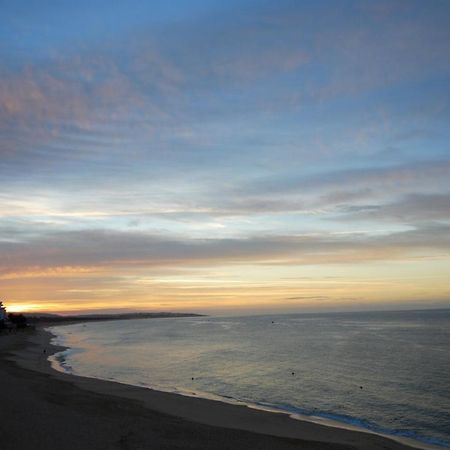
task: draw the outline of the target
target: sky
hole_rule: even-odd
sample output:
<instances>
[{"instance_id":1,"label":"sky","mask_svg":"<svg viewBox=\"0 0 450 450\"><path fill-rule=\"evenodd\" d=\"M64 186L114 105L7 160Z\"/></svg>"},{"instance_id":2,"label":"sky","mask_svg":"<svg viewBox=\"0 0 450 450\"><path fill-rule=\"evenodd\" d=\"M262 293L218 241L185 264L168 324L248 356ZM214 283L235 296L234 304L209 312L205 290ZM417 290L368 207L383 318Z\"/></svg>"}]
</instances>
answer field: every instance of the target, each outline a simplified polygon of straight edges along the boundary
<instances>
[{"instance_id":1,"label":"sky","mask_svg":"<svg viewBox=\"0 0 450 450\"><path fill-rule=\"evenodd\" d=\"M96 1L2 0L0 45L0 296L11 311L76 313L104 311L174 311L231 314L450 307L450 4L447 0L329 1L248 0Z\"/></svg>"}]
</instances>

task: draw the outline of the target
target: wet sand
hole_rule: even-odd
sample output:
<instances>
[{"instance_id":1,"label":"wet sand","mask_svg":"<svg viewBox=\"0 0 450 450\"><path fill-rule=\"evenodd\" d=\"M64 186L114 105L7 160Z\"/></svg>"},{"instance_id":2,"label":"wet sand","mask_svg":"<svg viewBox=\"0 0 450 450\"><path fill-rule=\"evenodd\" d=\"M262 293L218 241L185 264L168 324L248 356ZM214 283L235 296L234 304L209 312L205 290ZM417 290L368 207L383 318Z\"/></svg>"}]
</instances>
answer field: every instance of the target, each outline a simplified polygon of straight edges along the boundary
<instances>
[{"instance_id":1,"label":"wet sand","mask_svg":"<svg viewBox=\"0 0 450 450\"><path fill-rule=\"evenodd\" d=\"M62 373L52 369L47 359L49 355L63 349L50 345L51 334L41 329L0 336L0 446L2 450L40 449L44 450L99 449L264 449L343 450L403 450L412 449L408 445L385 437L369 433L331 427L304 421L295 420L284 414L277 414L200 398L190 397L143 388Z\"/></svg>"}]
</instances>

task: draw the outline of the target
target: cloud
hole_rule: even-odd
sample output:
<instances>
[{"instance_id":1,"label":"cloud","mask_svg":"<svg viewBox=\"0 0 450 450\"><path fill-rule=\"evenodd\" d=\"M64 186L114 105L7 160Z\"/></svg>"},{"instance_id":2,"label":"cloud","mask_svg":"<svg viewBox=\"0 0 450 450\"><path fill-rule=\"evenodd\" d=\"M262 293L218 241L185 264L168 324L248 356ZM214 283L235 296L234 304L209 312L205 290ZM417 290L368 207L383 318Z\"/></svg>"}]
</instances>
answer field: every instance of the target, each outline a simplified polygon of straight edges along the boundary
<instances>
[{"instance_id":1,"label":"cloud","mask_svg":"<svg viewBox=\"0 0 450 450\"><path fill-rule=\"evenodd\" d=\"M214 220L226 220L230 231L244 225L242 221L249 221L245 227L247 231L260 223L260 216L278 218L283 225L283 216L295 214L329 221L388 220L406 224L448 219L448 194L450 174L450 161L440 160L383 167L335 170L315 175L305 175L287 176L283 173L268 177L258 177L250 181L237 177L226 178L222 174L214 172L217 176L196 176L197 172L184 174L163 171L153 179L144 180L136 173L136 179L120 184L119 191L116 177L93 186L82 179L64 180L60 192L35 189L5 186L4 194L0 196L1 211L0 216L9 228L18 227L25 233L38 229L60 229L62 225L80 228L92 228L94 222L102 222L107 229L115 221L126 221L140 227L156 227L177 226L177 232L186 233L186 227L196 226L205 230L208 224L220 227ZM238 221L230 222L233 217Z\"/></svg>"},{"instance_id":2,"label":"cloud","mask_svg":"<svg viewBox=\"0 0 450 450\"><path fill-rule=\"evenodd\" d=\"M35 163L40 160L61 159L65 157L93 161L100 151L107 157L111 156L107 146L117 136L121 135L121 127L116 125L123 125L138 114L146 118L148 128L167 119L167 113L161 111L160 97L173 81L173 77L169 77L163 69L158 70L154 67L162 67L166 64L163 58L146 58L149 70L146 74L146 89L153 88L155 94L150 97L139 81L139 67L134 67L135 72L131 72L112 56L105 52L98 54L60 56L42 64L29 64L23 68L6 71L0 74L0 132L3 138L0 147L0 154L5 162L20 164L24 162L24 157ZM55 148L49 145L60 142Z\"/></svg>"},{"instance_id":3,"label":"cloud","mask_svg":"<svg viewBox=\"0 0 450 450\"><path fill-rule=\"evenodd\" d=\"M108 157L108 145L112 134L128 135L130 129L143 131L158 144L158 134L168 125L171 135L184 121L189 128L193 121L190 101L198 101L198 93L216 95L216 90L238 82L248 82L293 70L308 61L304 51L293 45L271 45L274 30L269 31L245 17L237 19L230 14L222 18L214 17L215 27L210 27L203 21L171 26L170 37L158 27L124 34L121 40L113 45L107 41L98 43L88 50L82 47L76 51L58 52L34 63L31 59L23 65L5 65L0 74L0 132L2 139L0 154L4 159L19 163L18 152L34 160L61 158L62 149L46 148L46 152L39 152L40 147L56 142L71 143L71 136L91 134L98 145L96 149ZM89 154L79 153L78 157L89 159ZM65 154L73 150L73 145Z\"/></svg>"},{"instance_id":4,"label":"cloud","mask_svg":"<svg viewBox=\"0 0 450 450\"><path fill-rule=\"evenodd\" d=\"M51 233L37 237L29 238L22 242L0 242L0 249L2 256L0 271L3 275L20 271L28 268L33 272L61 268L113 268L160 268L239 264L309 264L342 263L390 259L407 259L415 256L448 254L450 247L450 225L427 225L412 230L384 235L372 236L364 234L331 234L327 233L312 235L252 237L244 239L187 239L179 240L152 235L147 233L98 230Z\"/></svg>"},{"instance_id":5,"label":"cloud","mask_svg":"<svg viewBox=\"0 0 450 450\"><path fill-rule=\"evenodd\" d=\"M434 187L438 184L448 180L450 176L450 163L448 159L437 161L430 161L402 164L385 167L365 167L353 169L344 169L321 173L317 175L310 175L288 176L276 178L272 177L264 178L250 182L247 186L243 186L242 190L252 192L267 192L286 193L335 188L342 190L347 188L372 189L378 188L400 190L405 187L409 189L414 185L420 184L423 189L424 184Z\"/></svg>"},{"instance_id":6,"label":"cloud","mask_svg":"<svg viewBox=\"0 0 450 450\"><path fill-rule=\"evenodd\" d=\"M445 212L447 206L445 194L440 194L450 188L448 181L450 177L450 162L445 160L410 163L379 167L365 167L354 169L340 169L312 175L307 175L301 172L297 175L282 173L270 176L258 177L248 181L237 182L231 187L218 184L216 190L211 188L211 195L202 197L202 204L205 208L203 214L215 216L251 216L261 214L284 214L296 213L313 216L317 214L330 220L341 214L356 219L364 214L368 218L376 219L378 210L393 213L396 207L400 209L400 204L409 203L404 207L410 211L409 217L405 216L405 221L426 218L425 210L429 215L429 221L446 217ZM417 208L416 216L412 211Z\"/></svg>"},{"instance_id":7,"label":"cloud","mask_svg":"<svg viewBox=\"0 0 450 450\"><path fill-rule=\"evenodd\" d=\"M122 28L120 37L112 42L103 36L93 45L82 41L76 48L62 49L38 59L28 58L26 64L5 64L0 74L0 155L2 159L0 173L11 178L26 171L52 174L72 174L74 168L93 171L97 177L112 170L125 172L127 164L147 162L156 154L175 165L188 160L193 166L199 162L212 165L218 158L237 158L247 153L260 155L265 144L270 154L280 147L281 137L264 133L267 122L257 123L261 117L278 119L288 115L299 126L306 118L294 115L301 110L313 115L317 107L316 95L340 89L339 84L357 85L365 76L347 71L361 67L370 74L386 70L386 59L398 60L396 67L411 66L410 72L446 71L447 29L440 21L435 29L426 25L436 16L427 12L423 23L419 20L405 21L395 8L390 8L389 21L385 28L374 30L373 13L355 3L350 9L368 28L350 23L345 11L332 11L324 6L306 9L304 5L288 1L222 9L178 23L160 26L142 26L126 31ZM299 149L289 129L286 140L297 155ZM367 85L379 83L376 79L363 81ZM365 48L374 49L370 54L364 53ZM317 152L317 142L312 153Z\"/></svg>"},{"instance_id":8,"label":"cloud","mask_svg":"<svg viewBox=\"0 0 450 450\"><path fill-rule=\"evenodd\" d=\"M350 27L337 12L335 21L317 37L319 53L328 60L329 80L316 90L318 98L327 99L351 95L356 96L378 91L407 82L419 82L428 78L432 72L449 73L450 67L449 60L443 56L450 52L450 35L448 25L449 10L447 5L442 8L439 15L431 8L423 8L423 4L410 2L410 4L396 2L395 8L390 8L389 14L386 8L382 17L359 2L357 6L361 14ZM340 14L346 14L344 8Z\"/></svg>"},{"instance_id":9,"label":"cloud","mask_svg":"<svg viewBox=\"0 0 450 450\"><path fill-rule=\"evenodd\" d=\"M408 223L450 220L450 194L411 194L395 202L378 205L359 205L344 207L342 210L344 220L375 220L373 221L385 220Z\"/></svg>"}]
</instances>

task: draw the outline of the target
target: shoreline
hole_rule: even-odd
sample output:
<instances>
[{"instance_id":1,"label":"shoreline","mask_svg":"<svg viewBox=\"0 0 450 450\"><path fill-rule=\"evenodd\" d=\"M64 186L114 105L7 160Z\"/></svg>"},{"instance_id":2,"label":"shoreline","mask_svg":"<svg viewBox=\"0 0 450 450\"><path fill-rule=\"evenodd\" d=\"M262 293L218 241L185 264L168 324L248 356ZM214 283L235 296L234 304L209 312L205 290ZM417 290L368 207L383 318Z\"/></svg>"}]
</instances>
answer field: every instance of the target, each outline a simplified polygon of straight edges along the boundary
<instances>
[{"instance_id":1,"label":"shoreline","mask_svg":"<svg viewBox=\"0 0 450 450\"><path fill-rule=\"evenodd\" d=\"M61 390L70 387L88 394L118 403L127 403L132 402L135 406L135 413L144 409L148 413L156 414L160 422L166 425L174 420L183 422L183 426L191 429L208 427L206 436L226 434L238 440L233 446L223 446L219 438L214 440L214 448L243 448L238 445L239 439L255 441L255 448L261 448L261 440L274 439L270 448L336 449L381 449L404 450L413 448L432 449L443 448L403 438L378 434L369 430L350 427L341 428L329 423L318 423L308 417L292 417L287 412L269 411L249 406L244 404L240 405L176 393L159 391L146 387L139 387L118 382L78 376L55 370L47 358L68 348L51 344L54 335L49 331L39 328L34 331L24 333L20 336L10 336L0 337L0 345L2 340L15 338L15 348L5 350L0 347L1 357L13 363L18 370L26 371L28 376L44 375L48 384L62 383ZM203 448L199 446L189 446L184 442L180 447L175 446L166 448ZM66 398L66 409L71 407L71 398ZM201 434L190 440L203 439ZM137 445L125 448L146 448ZM37 448L20 446L14 448ZM253 448L246 443L245 448ZM165 448L162 441L160 448ZM119 446L106 448L123 448ZM142 435L141 440L147 439ZM152 436L152 443L156 437Z\"/></svg>"},{"instance_id":2,"label":"shoreline","mask_svg":"<svg viewBox=\"0 0 450 450\"><path fill-rule=\"evenodd\" d=\"M200 391L186 391L175 389L166 389L156 386L144 384L134 384L122 382L114 379L91 377L84 375L74 374L71 370L64 367L65 355L60 358L57 355L73 350L69 347L62 345L52 343L51 341L58 339L59 335L54 334L51 330L55 325L50 326L43 329L52 335L49 339L51 345L59 348L60 350L52 354L48 359L52 368L58 372L78 377L84 377L107 382L114 382L126 386L130 386L173 395L177 395L189 398L200 398L204 400L216 402L265 412L271 414L281 414L287 416L292 420L311 423L331 428L370 434L387 438L408 446L415 449L430 450L444 450L449 447L431 443L411 437L380 431L365 427L356 423L347 422L332 418L318 415L308 414L297 411L279 408L274 405L267 405L242 401L238 399ZM77 322L72 322L66 324L56 325L56 327L79 323ZM358 418L349 418L358 421Z\"/></svg>"}]
</instances>

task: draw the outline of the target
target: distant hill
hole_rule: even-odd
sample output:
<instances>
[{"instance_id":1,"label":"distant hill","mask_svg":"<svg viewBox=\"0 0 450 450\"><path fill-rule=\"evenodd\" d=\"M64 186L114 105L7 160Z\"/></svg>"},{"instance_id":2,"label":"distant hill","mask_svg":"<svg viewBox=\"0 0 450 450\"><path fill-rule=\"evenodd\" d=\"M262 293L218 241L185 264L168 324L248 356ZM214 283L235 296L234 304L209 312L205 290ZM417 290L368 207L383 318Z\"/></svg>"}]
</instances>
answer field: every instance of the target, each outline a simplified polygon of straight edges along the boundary
<instances>
[{"instance_id":1,"label":"distant hill","mask_svg":"<svg viewBox=\"0 0 450 450\"><path fill-rule=\"evenodd\" d=\"M35 313L24 313L30 323L38 323L40 322L51 323L78 322L99 321L124 320L131 319L167 318L186 317L202 317L202 314L186 313L158 312L153 313L145 312L140 312L136 313L112 314L97 314L75 315L62 316L57 314Z\"/></svg>"},{"instance_id":2,"label":"distant hill","mask_svg":"<svg viewBox=\"0 0 450 450\"><path fill-rule=\"evenodd\" d=\"M37 318L44 318L59 317L63 317L59 315L58 314L44 313L23 313L28 319Z\"/></svg>"}]
</instances>

